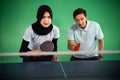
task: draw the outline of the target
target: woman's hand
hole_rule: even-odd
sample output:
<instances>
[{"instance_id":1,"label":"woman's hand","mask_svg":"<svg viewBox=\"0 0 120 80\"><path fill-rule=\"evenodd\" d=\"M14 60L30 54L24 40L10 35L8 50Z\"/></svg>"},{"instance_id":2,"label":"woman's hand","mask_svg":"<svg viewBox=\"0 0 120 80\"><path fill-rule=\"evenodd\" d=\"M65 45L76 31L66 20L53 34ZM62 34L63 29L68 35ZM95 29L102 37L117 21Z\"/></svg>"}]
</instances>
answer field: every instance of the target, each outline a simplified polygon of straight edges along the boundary
<instances>
[{"instance_id":1,"label":"woman's hand","mask_svg":"<svg viewBox=\"0 0 120 80\"><path fill-rule=\"evenodd\" d=\"M58 60L58 56L57 55L53 55L53 61L57 62Z\"/></svg>"},{"instance_id":2,"label":"woman's hand","mask_svg":"<svg viewBox=\"0 0 120 80\"><path fill-rule=\"evenodd\" d=\"M42 51L40 50L33 50L31 51L27 51L30 52L38 52L38 53Z\"/></svg>"},{"instance_id":3,"label":"woman's hand","mask_svg":"<svg viewBox=\"0 0 120 80\"><path fill-rule=\"evenodd\" d=\"M40 49L38 50L33 50L26 52L29 53L35 53L40 54L40 52L42 52ZM33 55L33 57L36 57L40 55L38 55Z\"/></svg>"}]
</instances>

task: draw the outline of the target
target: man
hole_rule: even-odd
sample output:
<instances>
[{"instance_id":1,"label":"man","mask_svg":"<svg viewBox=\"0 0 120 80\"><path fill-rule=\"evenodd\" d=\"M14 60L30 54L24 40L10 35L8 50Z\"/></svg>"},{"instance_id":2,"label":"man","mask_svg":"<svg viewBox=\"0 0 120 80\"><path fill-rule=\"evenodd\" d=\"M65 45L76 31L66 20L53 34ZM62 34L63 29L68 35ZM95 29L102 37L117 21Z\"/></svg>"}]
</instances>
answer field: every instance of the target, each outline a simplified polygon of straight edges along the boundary
<instances>
[{"instance_id":1,"label":"man","mask_svg":"<svg viewBox=\"0 0 120 80\"><path fill-rule=\"evenodd\" d=\"M69 29L68 32L68 49L74 51L76 44L80 43L80 47L79 51L98 51L97 40L99 44L99 51L103 51L104 47L104 35L101 29L99 24L98 23L93 21L87 20L87 17L86 10L82 9L83 8L80 8L76 9L73 13L73 17L76 23L77 24L73 24ZM71 61L78 60L97 60L101 57L100 56L98 53L95 53L91 54L76 54L72 55L71 60Z\"/></svg>"}]
</instances>

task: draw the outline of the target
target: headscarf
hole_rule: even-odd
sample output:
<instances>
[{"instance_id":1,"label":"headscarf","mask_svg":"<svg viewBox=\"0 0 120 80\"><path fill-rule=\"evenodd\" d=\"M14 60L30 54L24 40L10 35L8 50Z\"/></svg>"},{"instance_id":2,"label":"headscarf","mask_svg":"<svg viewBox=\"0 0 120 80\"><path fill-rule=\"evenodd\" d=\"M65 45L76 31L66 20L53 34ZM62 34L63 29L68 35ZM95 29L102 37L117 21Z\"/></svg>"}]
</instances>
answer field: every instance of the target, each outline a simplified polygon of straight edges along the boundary
<instances>
[{"instance_id":1,"label":"headscarf","mask_svg":"<svg viewBox=\"0 0 120 80\"><path fill-rule=\"evenodd\" d=\"M47 28L42 26L40 23L41 19L42 19L45 12L49 12L51 18L52 20L52 12L51 8L47 5L43 5L39 7L37 12L37 16L35 17L37 17L37 21L36 22L32 24L32 28L35 33L39 35L46 35L50 33L53 27L53 25L51 23Z\"/></svg>"}]
</instances>

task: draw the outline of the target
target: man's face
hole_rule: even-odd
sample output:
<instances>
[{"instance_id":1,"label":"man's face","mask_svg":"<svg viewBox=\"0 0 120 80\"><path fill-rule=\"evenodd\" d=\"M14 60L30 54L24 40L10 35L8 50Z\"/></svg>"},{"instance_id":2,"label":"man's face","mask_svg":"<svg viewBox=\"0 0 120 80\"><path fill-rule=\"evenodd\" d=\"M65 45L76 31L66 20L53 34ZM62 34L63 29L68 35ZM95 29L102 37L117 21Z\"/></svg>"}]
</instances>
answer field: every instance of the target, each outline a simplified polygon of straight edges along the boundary
<instances>
[{"instance_id":1,"label":"man's face","mask_svg":"<svg viewBox=\"0 0 120 80\"><path fill-rule=\"evenodd\" d=\"M51 21L51 17L49 13L50 12L45 12L42 19L41 18L40 24L44 27L49 27L49 24L50 26L52 19Z\"/></svg>"},{"instance_id":2,"label":"man's face","mask_svg":"<svg viewBox=\"0 0 120 80\"><path fill-rule=\"evenodd\" d=\"M76 24L80 25L78 26L81 27L83 30L86 26L87 17L83 14L77 14L79 15L75 16L75 20Z\"/></svg>"}]
</instances>

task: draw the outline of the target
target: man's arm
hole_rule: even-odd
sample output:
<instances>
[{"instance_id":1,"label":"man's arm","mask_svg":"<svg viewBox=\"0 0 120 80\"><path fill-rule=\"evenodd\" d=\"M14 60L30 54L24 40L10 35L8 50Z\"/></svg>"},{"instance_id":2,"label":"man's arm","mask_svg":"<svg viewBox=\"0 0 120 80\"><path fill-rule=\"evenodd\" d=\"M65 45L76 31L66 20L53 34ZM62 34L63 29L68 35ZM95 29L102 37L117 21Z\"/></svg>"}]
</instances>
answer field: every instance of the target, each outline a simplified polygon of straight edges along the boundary
<instances>
[{"instance_id":1,"label":"man's arm","mask_svg":"<svg viewBox=\"0 0 120 80\"><path fill-rule=\"evenodd\" d=\"M68 49L74 51L75 45L74 46L74 41L72 40L68 40Z\"/></svg>"},{"instance_id":2,"label":"man's arm","mask_svg":"<svg viewBox=\"0 0 120 80\"><path fill-rule=\"evenodd\" d=\"M99 51L103 51L104 49L104 39L97 40L99 41Z\"/></svg>"},{"instance_id":3,"label":"man's arm","mask_svg":"<svg viewBox=\"0 0 120 80\"><path fill-rule=\"evenodd\" d=\"M102 58L103 58L101 54L102 54L102 52L104 49L104 41L105 40L101 39L97 41L99 41L99 51L101 51L99 55L99 58L97 59L102 60Z\"/></svg>"}]
</instances>

